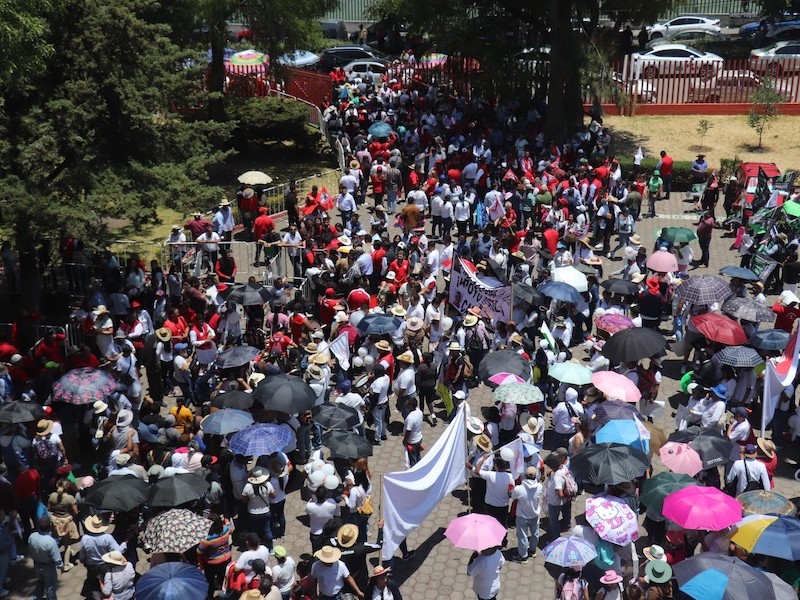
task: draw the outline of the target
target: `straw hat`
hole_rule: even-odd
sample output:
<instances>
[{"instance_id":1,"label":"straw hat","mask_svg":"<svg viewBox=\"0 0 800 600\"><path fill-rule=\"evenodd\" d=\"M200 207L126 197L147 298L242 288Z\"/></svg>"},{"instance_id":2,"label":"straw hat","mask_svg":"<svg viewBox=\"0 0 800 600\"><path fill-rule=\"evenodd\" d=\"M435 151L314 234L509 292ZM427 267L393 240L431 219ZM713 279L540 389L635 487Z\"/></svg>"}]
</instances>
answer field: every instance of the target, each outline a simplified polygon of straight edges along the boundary
<instances>
[{"instance_id":1,"label":"straw hat","mask_svg":"<svg viewBox=\"0 0 800 600\"><path fill-rule=\"evenodd\" d=\"M758 447L763 454L769 459L773 458L775 454L776 447L773 441L765 438L758 438L757 443Z\"/></svg>"},{"instance_id":2,"label":"straw hat","mask_svg":"<svg viewBox=\"0 0 800 600\"><path fill-rule=\"evenodd\" d=\"M478 307L473 306L467 309L467 313L473 315L477 317L480 317L481 313L481 309Z\"/></svg>"},{"instance_id":3,"label":"straw hat","mask_svg":"<svg viewBox=\"0 0 800 600\"><path fill-rule=\"evenodd\" d=\"M379 340L375 345L376 349L382 352L389 352L391 351L391 347L388 341L384 340Z\"/></svg>"},{"instance_id":4,"label":"straw hat","mask_svg":"<svg viewBox=\"0 0 800 600\"><path fill-rule=\"evenodd\" d=\"M307 368L307 372L312 379L321 379L323 376L323 371L318 365L312 364Z\"/></svg>"},{"instance_id":5,"label":"straw hat","mask_svg":"<svg viewBox=\"0 0 800 600\"><path fill-rule=\"evenodd\" d=\"M341 558L342 552L337 548L335 548L329 545L324 546L318 551L314 553L314 557L326 564L332 564L336 562Z\"/></svg>"},{"instance_id":6,"label":"straw hat","mask_svg":"<svg viewBox=\"0 0 800 600\"><path fill-rule=\"evenodd\" d=\"M391 567L384 567L381 565L379 565L374 568L373 572L372 577L376 577L384 575L386 575L391 572Z\"/></svg>"},{"instance_id":7,"label":"straw hat","mask_svg":"<svg viewBox=\"0 0 800 600\"><path fill-rule=\"evenodd\" d=\"M407 314L407 313L406 309L399 305L395 305L390 309L390 313L394 316L404 318Z\"/></svg>"},{"instance_id":8,"label":"straw hat","mask_svg":"<svg viewBox=\"0 0 800 600\"><path fill-rule=\"evenodd\" d=\"M462 346L457 341L453 341L449 343L448 349L449 351L453 351L460 352L464 350Z\"/></svg>"},{"instance_id":9,"label":"straw hat","mask_svg":"<svg viewBox=\"0 0 800 600\"><path fill-rule=\"evenodd\" d=\"M538 419L534 417L530 417L525 425L522 426L522 430L531 435L535 435L539 432L540 428L540 423Z\"/></svg>"},{"instance_id":10,"label":"straw hat","mask_svg":"<svg viewBox=\"0 0 800 600\"><path fill-rule=\"evenodd\" d=\"M331 359L331 355L326 352L322 352L324 353L320 353L312 355L309 360L313 363L317 365L323 365L328 363Z\"/></svg>"},{"instance_id":11,"label":"straw hat","mask_svg":"<svg viewBox=\"0 0 800 600\"><path fill-rule=\"evenodd\" d=\"M413 364L414 360L413 355L410 351L406 351L396 357L396 361L404 362L406 363Z\"/></svg>"},{"instance_id":12,"label":"straw hat","mask_svg":"<svg viewBox=\"0 0 800 600\"><path fill-rule=\"evenodd\" d=\"M482 450L489 453L492 449L492 445L491 440L486 434L478 434L474 439L477 446Z\"/></svg>"},{"instance_id":13,"label":"straw hat","mask_svg":"<svg viewBox=\"0 0 800 600\"><path fill-rule=\"evenodd\" d=\"M265 600L265 598L258 589L252 589L244 591L239 597L239 600Z\"/></svg>"},{"instance_id":14,"label":"straw hat","mask_svg":"<svg viewBox=\"0 0 800 600\"><path fill-rule=\"evenodd\" d=\"M475 326L478 322L478 317L472 314L468 314L464 320L462 324L466 327L470 327Z\"/></svg>"},{"instance_id":15,"label":"straw hat","mask_svg":"<svg viewBox=\"0 0 800 600\"><path fill-rule=\"evenodd\" d=\"M596 256L586 259L585 263L588 265L594 266L598 266L602 265L602 259Z\"/></svg>"},{"instance_id":16,"label":"straw hat","mask_svg":"<svg viewBox=\"0 0 800 600\"><path fill-rule=\"evenodd\" d=\"M630 236L629 241L632 245L636 246L640 246L641 244L641 238L638 234L634 234Z\"/></svg>"},{"instance_id":17,"label":"straw hat","mask_svg":"<svg viewBox=\"0 0 800 600\"><path fill-rule=\"evenodd\" d=\"M42 436L48 435L51 433L53 426L53 421L45 419L41 419L37 424L37 435L44 435Z\"/></svg>"},{"instance_id":18,"label":"straw hat","mask_svg":"<svg viewBox=\"0 0 800 600\"><path fill-rule=\"evenodd\" d=\"M509 338L509 343L523 344L523 339L521 335L517 332L514 332Z\"/></svg>"},{"instance_id":19,"label":"straw hat","mask_svg":"<svg viewBox=\"0 0 800 600\"><path fill-rule=\"evenodd\" d=\"M357 541L359 533L359 527L353 524L346 524L339 528L336 536L339 546L343 548L351 548Z\"/></svg>"},{"instance_id":20,"label":"straw hat","mask_svg":"<svg viewBox=\"0 0 800 600\"><path fill-rule=\"evenodd\" d=\"M225 197L224 197L219 201L218 206L223 207L231 206L230 205L230 201Z\"/></svg>"},{"instance_id":21,"label":"straw hat","mask_svg":"<svg viewBox=\"0 0 800 600\"><path fill-rule=\"evenodd\" d=\"M102 555L103 562L114 565L121 566L125 566L128 562L121 552L117 551L113 551Z\"/></svg>"},{"instance_id":22,"label":"straw hat","mask_svg":"<svg viewBox=\"0 0 800 600\"><path fill-rule=\"evenodd\" d=\"M640 283L645 280L645 275L641 273L636 274L632 275L631 280L632 283Z\"/></svg>"},{"instance_id":23,"label":"straw hat","mask_svg":"<svg viewBox=\"0 0 800 600\"><path fill-rule=\"evenodd\" d=\"M411 332L415 332L421 330L424 324L422 320L418 317L412 317L406 321L406 329Z\"/></svg>"},{"instance_id":24,"label":"straw hat","mask_svg":"<svg viewBox=\"0 0 800 600\"><path fill-rule=\"evenodd\" d=\"M318 346L315 342L311 342L305 346L304 347L305 350L308 354L313 355L317 354L318 350Z\"/></svg>"},{"instance_id":25,"label":"straw hat","mask_svg":"<svg viewBox=\"0 0 800 600\"><path fill-rule=\"evenodd\" d=\"M109 525L104 522L102 518L96 515L92 515L83 520L84 527L88 532L96 534L100 534L105 532L109 529Z\"/></svg>"},{"instance_id":26,"label":"straw hat","mask_svg":"<svg viewBox=\"0 0 800 600\"><path fill-rule=\"evenodd\" d=\"M247 479L248 483L255 485L261 484L267 481L269 477L262 469L258 468L251 471Z\"/></svg>"},{"instance_id":27,"label":"straw hat","mask_svg":"<svg viewBox=\"0 0 800 600\"><path fill-rule=\"evenodd\" d=\"M156 338L162 342L169 342L172 338L172 333L167 327L162 327L156 330Z\"/></svg>"}]
</instances>

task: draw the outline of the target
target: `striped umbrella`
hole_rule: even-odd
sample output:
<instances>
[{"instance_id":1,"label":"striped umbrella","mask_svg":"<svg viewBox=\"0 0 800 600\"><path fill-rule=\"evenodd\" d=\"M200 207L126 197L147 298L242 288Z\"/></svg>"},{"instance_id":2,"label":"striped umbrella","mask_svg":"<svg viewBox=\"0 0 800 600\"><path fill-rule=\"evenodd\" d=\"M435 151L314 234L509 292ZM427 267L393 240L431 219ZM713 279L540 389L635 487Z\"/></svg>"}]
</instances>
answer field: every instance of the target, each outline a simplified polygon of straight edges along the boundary
<instances>
[{"instance_id":1,"label":"striped umbrella","mask_svg":"<svg viewBox=\"0 0 800 600\"><path fill-rule=\"evenodd\" d=\"M284 449L292 439L292 435L289 429L270 423L256 423L243 429L232 437L229 443L229 449L235 454L246 456L258 456L269 455Z\"/></svg>"},{"instance_id":2,"label":"striped umbrella","mask_svg":"<svg viewBox=\"0 0 800 600\"><path fill-rule=\"evenodd\" d=\"M422 56L417 62L420 67L425 68L436 68L444 66L448 59L448 55L441 53L429 53Z\"/></svg>"},{"instance_id":3,"label":"striped umbrella","mask_svg":"<svg viewBox=\"0 0 800 600\"><path fill-rule=\"evenodd\" d=\"M729 346L718 352L716 356L721 364L736 367L754 367L765 361L754 348L746 346Z\"/></svg>"},{"instance_id":4,"label":"striped umbrella","mask_svg":"<svg viewBox=\"0 0 800 600\"><path fill-rule=\"evenodd\" d=\"M548 544L543 550L545 561L562 567L581 568L598 556L595 547L585 539L575 536L569 536L567 537L560 537Z\"/></svg>"},{"instance_id":5,"label":"striped umbrella","mask_svg":"<svg viewBox=\"0 0 800 600\"><path fill-rule=\"evenodd\" d=\"M251 49L234 53L225 63L227 67L233 67L234 71L241 72L262 71L269 68L270 61L268 55Z\"/></svg>"},{"instance_id":6,"label":"striped umbrella","mask_svg":"<svg viewBox=\"0 0 800 600\"><path fill-rule=\"evenodd\" d=\"M716 303L722 303L733 295L729 285L726 281L717 276L711 275L698 275L687 278L675 291L676 297L694 305L710 305Z\"/></svg>"}]
</instances>

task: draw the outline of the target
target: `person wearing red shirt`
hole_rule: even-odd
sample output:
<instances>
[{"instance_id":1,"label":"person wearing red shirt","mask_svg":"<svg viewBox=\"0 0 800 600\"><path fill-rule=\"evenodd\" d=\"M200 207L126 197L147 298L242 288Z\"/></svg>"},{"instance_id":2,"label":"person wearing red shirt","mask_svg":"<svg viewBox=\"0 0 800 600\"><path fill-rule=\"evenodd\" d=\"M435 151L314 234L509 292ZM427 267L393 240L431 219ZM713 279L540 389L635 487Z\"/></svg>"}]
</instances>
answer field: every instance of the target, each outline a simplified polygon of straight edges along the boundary
<instances>
[{"instance_id":1,"label":"person wearing red shirt","mask_svg":"<svg viewBox=\"0 0 800 600\"><path fill-rule=\"evenodd\" d=\"M553 256L556 255L558 242L558 232L552 227L552 223L546 221L544 224L544 230L542 235L545 241L545 246L548 252Z\"/></svg>"},{"instance_id":2,"label":"person wearing red shirt","mask_svg":"<svg viewBox=\"0 0 800 600\"><path fill-rule=\"evenodd\" d=\"M18 512L23 530L27 539L35 526L38 501L38 496L41 490L41 478L39 472L34 468L28 468L17 475L13 482L13 487L19 504L18 508ZM15 475L11 472L11 479Z\"/></svg>"},{"instance_id":3,"label":"person wearing red shirt","mask_svg":"<svg viewBox=\"0 0 800 600\"><path fill-rule=\"evenodd\" d=\"M392 353L390 344L385 340L379 340L375 345L375 346L379 353L377 364L383 364L386 370L386 373L389 377L390 381L394 382L394 365L395 367L394 357Z\"/></svg>"},{"instance_id":4,"label":"person wearing red shirt","mask_svg":"<svg viewBox=\"0 0 800 600\"><path fill-rule=\"evenodd\" d=\"M407 282L410 269L410 262L405 257L405 251L401 249L397 250L396 258L388 267L388 271L391 271L395 273L395 285L398 287Z\"/></svg>"},{"instance_id":5,"label":"person wearing red shirt","mask_svg":"<svg viewBox=\"0 0 800 600\"><path fill-rule=\"evenodd\" d=\"M78 351L68 356L65 362L65 370L67 371L79 368L99 368L99 360L91 351L88 345L82 344Z\"/></svg>"},{"instance_id":6,"label":"person wearing red shirt","mask_svg":"<svg viewBox=\"0 0 800 600\"><path fill-rule=\"evenodd\" d=\"M67 337L63 334L57 334L52 331L48 331L45 335L42 341L37 347L34 355L37 362L44 357L44 362L52 361L61 365L64 361L64 359L60 344Z\"/></svg>"},{"instance_id":7,"label":"person wearing red shirt","mask_svg":"<svg viewBox=\"0 0 800 600\"><path fill-rule=\"evenodd\" d=\"M202 214L199 210L192 213L192 219L184 224L184 228L191 232L193 239L195 239L204 233L206 226L212 224L207 220L202 218Z\"/></svg>"},{"instance_id":8,"label":"person wearing red shirt","mask_svg":"<svg viewBox=\"0 0 800 600\"><path fill-rule=\"evenodd\" d=\"M332 322L336 311L336 307L341 301L335 298L335 290L332 288L327 288L325 292L325 296L320 299L319 304L319 310L320 322L324 324L328 324Z\"/></svg>"},{"instance_id":9,"label":"person wearing red shirt","mask_svg":"<svg viewBox=\"0 0 800 600\"><path fill-rule=\"evenodd\" d=\"M237 202L240 214L242 218L242 224L245 232L250 232L258 209L258 198L253 188L241 184L245 186L237 196Z\"/></svg>"},{"instance_id":10,"label":"person wearing red shirt","mask_svg":"<svg viewBox=\"0 0 800 600\"><path fill-rule=\"evenodd\" d=\"M800 315L800 306L797 305L800 301L796 295L791 292L782 292L781 299L772 306L772 311L776 314L776 318L774 328L783 330L787 332L791 333L793 328L794 322Z\"/></svg>"},{"instance_id":11,"label":"person wearing red shirt","mask_svg":"<svg viewBox=\"0 0 800 600\"><path fill-rule=\"evenodd\" d=\"M383 259L385 258L387 250L383 249L381 241L377 240L373 242L373 251L371 255L373 264L373 272L371 278L371 284L373 289L377 289L382 278Z\"/></svg>"},{"instance_id":12,"label":"person wearing red shirt","mask_svg":"<svg viewBox=\"0 0 800 600\"><path fill-rule=\"evenodd\" d=\"M659 170L662 181L664 196L665 199L669 199L671 188L671 175L673 168L673 160L663 149L660 153L660 159L655 168Z\"/></svg>"},{"instance_id":13,"label":"person wearing red shirt","mask_svg":"<svg viewBox=\"0 0 800 600\"><path fill-rule=\"evenodd\" d=\"M165 321L163 326L170 330L173 339L173 343L181 342L186 340L188 336L188 325L186 319L181 316L178 308L173 308L170 312L168 319Z\"/></svg>"},{"instance_id":14,"label":"person wearing red shirt","mask_svg":"<svg viewBox=\"0 0 800 600\"><path fill-rule=\"evenodd\" d=\"M268 213L267 207L261 207L258 209L259 215L253 222L253 237L256 242L264 239L267 234L275 230L275 223L267 213ZM263 245L258 243L257 242L254 266L259 266L259 261Z\"/></svg>"},{"instance_id":15,"label":"person wearing red shirt","mask_svg":"<svg viewBox=\"0 0 800 600\"><path fill-rule=\"evenodd\" d=\"M365 304L370 305L370 295L362 288L355 288L347 295L347 303L349 310L353 311Z\"/></svg>"}]
</instances>

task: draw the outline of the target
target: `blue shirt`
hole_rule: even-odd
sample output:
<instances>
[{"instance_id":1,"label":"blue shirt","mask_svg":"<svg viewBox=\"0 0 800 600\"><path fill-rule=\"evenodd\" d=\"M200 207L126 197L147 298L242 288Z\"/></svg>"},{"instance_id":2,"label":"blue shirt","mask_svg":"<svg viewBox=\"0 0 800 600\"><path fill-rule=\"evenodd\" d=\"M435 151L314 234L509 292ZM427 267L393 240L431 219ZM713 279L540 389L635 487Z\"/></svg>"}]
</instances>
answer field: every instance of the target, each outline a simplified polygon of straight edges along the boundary
<instances>
[{"instance_id":1,"label":"blue shirt","mask_svg":"<svg viewBox=\"0 0 800 600\"><path fill-rule=\"evenodd\" d=\"M31 534L28 540L28 554L35 564L53 564L60 569L63 565L58 544L54 538L49 534L44 534L37 531Z\"/></svg>"},{"instance_id":2,"label":"blue shirt","mask_svg":"<svg viewBox=\"0 0 800 600\"><path fill-rule=\"evenodd\" d=\"M85 566L98 566L103 564L102 555L114 551L125 552L127 545L126 543L118 544L114 538L107 533L97 535L93 534L86 534L81 537L81 546L80 557Z\"/></svg>"}]
</instances>

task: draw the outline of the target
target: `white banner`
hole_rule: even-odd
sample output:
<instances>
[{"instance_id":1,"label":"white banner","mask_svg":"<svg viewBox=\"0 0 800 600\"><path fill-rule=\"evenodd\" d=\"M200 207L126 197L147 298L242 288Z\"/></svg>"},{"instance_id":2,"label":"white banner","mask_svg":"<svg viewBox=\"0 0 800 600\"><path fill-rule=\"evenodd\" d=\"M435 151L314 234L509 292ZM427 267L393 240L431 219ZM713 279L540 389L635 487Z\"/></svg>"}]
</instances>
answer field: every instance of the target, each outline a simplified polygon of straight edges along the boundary
<instances>
[{"instance_id":1,"label":"white banner","mask_svg":"<svg viewBox=\"0 0 800 600\"><path fill-rule=\"evenodd\" d=\"M390 560L401 542L423 522L441 500L466 482L466 417L462 403L453 420L437 441L416 465L405 471L388 473L383 476L382 506L383 530L382 560Z\"/></svg>"},{"instance_id":2,"label":"white banner","mask_svg":"<svg viewBox=\"0 0 800 600\"><path fill-rule=\"evenodd\" d=\"M764 376L764 384L761 429L761 436L764 438L766 427L772 419L779 402L781 394L793 381L797 372L800 353L800 328L796 328L783 354L779 357L767 360Z\"/></svg>"},{"instance_id":3,"label":"white banner","mask_svg":"<svg viewBox=\"0 0 800 600\"><path fill-rule=\"evenodd\" d=\"M509 322L511 318L512 296L512 286L506 286L492 287L479 280L477 276L466 268L459 258L459 268L452 271L449 292L449 303L455 307L460 314L465 314L470 307L479 307L483 316L499 321Z\"/></svg>"}]
</instances>

